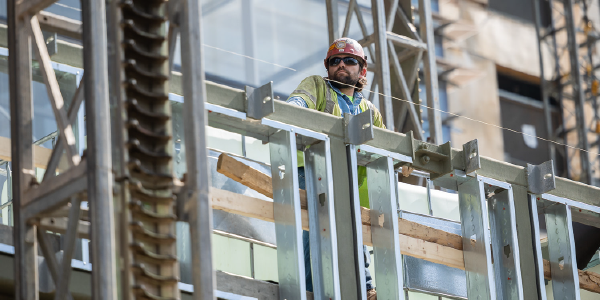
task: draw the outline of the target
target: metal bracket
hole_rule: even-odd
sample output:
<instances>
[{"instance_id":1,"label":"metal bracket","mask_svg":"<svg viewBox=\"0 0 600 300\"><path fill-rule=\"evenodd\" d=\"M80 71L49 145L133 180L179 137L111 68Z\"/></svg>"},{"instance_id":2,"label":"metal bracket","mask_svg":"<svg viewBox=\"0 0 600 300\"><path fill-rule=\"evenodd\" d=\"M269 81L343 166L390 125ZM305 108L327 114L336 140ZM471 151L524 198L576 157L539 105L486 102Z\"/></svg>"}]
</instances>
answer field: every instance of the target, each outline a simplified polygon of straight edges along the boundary
<instances>
[{"instance_id":1,"label":"metal bracket","mask_svg":"<svg viewBox=\"0 0 600 300\"><path fill-rule=\"evenodd\" d=\"M527 164L527 169L528 189L530 193L537 194L543 194L555 189L556 187L554 167L553 160L549 160L539 165L535 165Z\"/></svg>"},{"instance_id":2,"label":"metal bracket","mask_svg":"<svg viewBox=\"0 0 600 300\"><path fill-rule=\"evenodd\" d=\"M469 174L481 168L480 156L478 149L478 139L473 140L463 144L463 150L465 165L465 173Z\"/></svg>"},{"instance_id":3,"label":"metal bracket","mask_svg":"<svg viewBox=\"0 0 600 300\"><path fill-rule=\"evenodd\" d=\"M44 37L44 41L48 50L48 55L51 56L55 55L58 51L57 40L57 33L53 32L42 31L43 37Z\"/></svg>"},{"instance_id":4,"label":"metal bracket","mask_svg":"<svg viewBox=\"0 0 600 300\"><path fill-rule=\"evenodd\" d=\"M414 138L412 131L409 134L412 141L413 165L421 169L429 171L431 175L430 176L432 180L449 173L453 171L452 160L452 150L450 142L440 145L436 145L421 141Z\"/></svg>"},{"instance_id":5,"label":"metal bracket","mask_svg":"<svg viewBox=\"0 0 600 300\"><path fill-rule=\"evenodd\" d=\"M373 113L370 109L366 111L356 115L348 114L349 113L344 114L344 134L345 132L344 141L346 144L359 145L374 139L373 122Z\"/></svg>"},{"instance_id":6,"label":"metal bracket","mask_svg":"<svg viewBox=\"0 0 600 300\"><path fill-rule=\"evenodd\" d=\"M272 81L258 88L255 88L247 86L245 87L246 95L246 113L247 117L254 119L259 120L273 113L274 111L274 98L273 89L272 85L273 83Z\"/></svg>"}]
</instances>

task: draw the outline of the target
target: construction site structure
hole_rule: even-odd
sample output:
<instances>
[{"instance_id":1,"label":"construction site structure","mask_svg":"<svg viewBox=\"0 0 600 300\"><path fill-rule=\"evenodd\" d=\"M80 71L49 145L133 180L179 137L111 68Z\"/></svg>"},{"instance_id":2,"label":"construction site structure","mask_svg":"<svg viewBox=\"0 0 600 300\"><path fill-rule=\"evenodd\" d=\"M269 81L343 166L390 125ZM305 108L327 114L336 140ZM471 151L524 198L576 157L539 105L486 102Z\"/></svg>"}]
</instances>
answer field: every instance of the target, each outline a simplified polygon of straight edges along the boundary
<instances>
[{"instance_id":1,"label":"construction site structure","mask_svg":"<svg viewBox=\"0 0 600 300\"><path fill-rule=\"evenodd\" d=\"M588 50L587 73L565 72L553 81L559 92L547 93L551 81L544 77L544 59L540 58L547 130L554 133L550 103L555 94L564 113L570 107L566 98L575 98L576 128L558 134L548 152L555 156L559 147L576 147L565 152L570 167L579 154L581 182L557 176L553 160L521 166L484 156L475 138L454 149L444 140L440 81L453 69L436 55L435 34L450 26L441 15L432 12L432 1L420 0L416 9L409 0L370 1L373 33L369 34L363 1L325 1L329 41L348 35L355 18L364 37L359 42L368 49L373 81L366 93L382 111L388 129L374 128L372 112L336 117L278 101L273 82L239 88L206 81L204 37L209 30L200 1L82 0L80 23L45 11L56 0L7 1L7 52L10 107L10 138L0 136L0 175L6 178L2 187L2 220L13 227L0 227L0 261L14 267L14 272L0 271L0 297L20 299L299 299L367 299L364 257L372 256L371 270L379 299L594 299L600 291L600 275L585 261L581 268L575 222L600 229L600 188L591 185L596 162L585 125L585 105L593 105L597 116L592 26L588 25L586 46L577 44L572 0L563 5L570 66L579 70L579 46ZM250 278L218 271L216 257L233 245L216 242L217 236L246 243L250 250ZM38 83L42 82L57 131L40 139L35 138ZM242 156L226 149L227 134L240 135ZM313 291L307 293L304 251L310 251ZM274 266L274 284L260 279L261 264ZM410 203L421 197L426 205L426 213L415 212ZM299 176L297 150L304 152L305 179ZM359 185L357 167L366 167L367 185ZM211 134L215 130L221 135L219 150L211 147ZM367 192L370 208L361 207L360 193ZM303 231L308 231L311 249L303 249ZM573 131L579 132L577 146L567 137ZM405 184L418 177L427 187ZM252 0L241 0L243 9L252 10ZM552 20L553 41L562 41ZM246 75L256 81L256 69L250 66ZM254 247L266 253L257 264ZM299 189L299 180L306 180L306 190ZM65 81L73 82L70 90L63 87ZM241 23L254 23L248 15ZM58 42L58 34L71 40ZM226 258L236 265L236 256ZM426 101L421 103L420 86Z\"/></svg>"}]
</instances>

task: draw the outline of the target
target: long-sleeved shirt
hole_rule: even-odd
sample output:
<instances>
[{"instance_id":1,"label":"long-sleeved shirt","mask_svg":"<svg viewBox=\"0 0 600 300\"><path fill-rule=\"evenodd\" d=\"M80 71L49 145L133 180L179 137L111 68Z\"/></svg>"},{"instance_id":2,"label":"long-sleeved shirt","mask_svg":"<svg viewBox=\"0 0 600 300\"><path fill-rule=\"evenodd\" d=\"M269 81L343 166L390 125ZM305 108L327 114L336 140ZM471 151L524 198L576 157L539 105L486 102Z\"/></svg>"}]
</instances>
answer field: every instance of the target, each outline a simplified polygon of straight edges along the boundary
<instances>
[{"instance_id":1,"label":"long-sleeved shirt","mask_svg":"<svg viewBox=\"0 0 600 300\"><path fill-rule=\"evenodd\" d=\"M342 113L342 114L347 113L354 115L356 115L362 112L359 107L360 102L364 96L360 92L356 91L354 93L353 99L351 99L328 81L327 80L327 84L337 93L338 99L338 104ZM300 97L296 96L294 97L290 97L286 102L300 106L306 108L308 108L306 101ZM339 99L343 99L345 101L339 101Z\"/></svg>"}]
</instances>

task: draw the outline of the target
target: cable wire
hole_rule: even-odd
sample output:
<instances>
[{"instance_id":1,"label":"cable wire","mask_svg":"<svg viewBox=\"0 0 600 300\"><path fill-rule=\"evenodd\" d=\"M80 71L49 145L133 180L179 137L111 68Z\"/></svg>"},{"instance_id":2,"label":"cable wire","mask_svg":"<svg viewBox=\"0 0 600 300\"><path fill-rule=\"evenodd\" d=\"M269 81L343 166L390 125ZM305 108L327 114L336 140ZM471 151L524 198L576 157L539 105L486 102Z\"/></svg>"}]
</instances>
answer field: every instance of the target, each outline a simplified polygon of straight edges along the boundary
<instances>
[{"instance_id":1,"label":"cable wire","mask_svg":"<svg viewBox=\"0 0 600 300\"><path fill-rule=\"evenodd\" d=\"M428 109L434 110L450 115L489 126L519 134L526 136L535 138L539 140L570 148L576 150L583 151L596 156L600 156L600 152L594 152L577 147L562 143L552 140L525 133L520 131L508 128L469 117L446 111L428 106L423 104L417 103L404 99L369 90L363 88L363 91L366 91L370 93L373 93L396 100L406 102L410 105L411 104L415 104ZM297 70L292 68L259 59L249 56L237 53L209 45L203 44L203 46L243 57L279 67L287 69L292 71L297 72ZM355 86L348 84L337 81L330 79L327 81L333 82L351 87Z\"/></svg>"}]
</instances>

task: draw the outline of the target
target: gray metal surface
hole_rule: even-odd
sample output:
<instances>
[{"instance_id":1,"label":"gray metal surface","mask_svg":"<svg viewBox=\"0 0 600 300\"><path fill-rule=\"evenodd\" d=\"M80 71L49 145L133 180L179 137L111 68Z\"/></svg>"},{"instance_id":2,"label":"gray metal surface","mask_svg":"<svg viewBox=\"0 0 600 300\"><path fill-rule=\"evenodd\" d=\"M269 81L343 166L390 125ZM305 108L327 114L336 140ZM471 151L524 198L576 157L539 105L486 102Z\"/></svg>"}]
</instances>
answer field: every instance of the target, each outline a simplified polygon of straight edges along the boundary
<instances>
[{"instance_id":1,"label":"gray metal surface","mask_svg":"<svg viewBox=\"0 0 600 300\"><path fill-rule=\"evenodd\" d=\"M441 113L439 99L439 92L434 35L434 27L432 18L431 1L427 0L419 0L419 7L420 27L422 42L427 44L427 50L424 54L424 58L423 62L424 68L426 94L427 98L427 105L431 108L428 109L430 138L433 144L443 144L443 139Z\"/></svg>"},{"instance_id":2,"label":"gray metal surface","mask_svg":"<svg viewBox=\"0 0 600 300\"><path fill-rule=\"evenodd\" d=\"M478 139L473 140L463 144L463 153L465 161L465 173L469 174L470 173L475 171L481 168L480 157L478 147Z\"/></svg>"},{"instance_id":3,"label":"gray metal surface","mask_svg":"<svg viewBox=\"0 0 600 300\"><path fill-rule=\"evenodd\" d=\"M270 137L270 149L274 207L274 219L278 244L277 253L280 299L306 299L306 287L304 275L305 274L302 239L302 226L297 167L296 141L294 132L282 130Z\"/></svg>"},{"instance_id":4,"label":"gray metal surface","mask_svg":"<svg viewBox=\"0 0 600 300\"><path fill-rule=\"evenodd\" d=\"M467 284L465 271L439 264L437 264L409 256L404 255L405 285L410 290L416 289L432 293L442 294L455 297L467 298Z\"/></svg>"},{"instance_id":5,"label":"gray metal surface","mask_svg":"<svg viewBox=\"0 0 600 300\"><path fill-rule=\"evenodd\" d=\"M397 197L394 186L396 184L392 158L388 157L382 157L367 165L367 179L369 187L370 214L371 224L371 234L375 259L375 277L377 284L378 299L404 299L403 282L403 271L398 232L397 211Z\"/></svg>"},{"instance_id":6,"label":"gray metal surface","mask_svg":"<svg viewBox=\"0 0 600 300\"><path fill-rule=\"evenodd\" d=\"M345 135L344 142L348 144L359 145L371 140L374 138L373 125L373 112L369 110L361 113L357 115L348 114L344 114L344 131Z\"/></svg>"},{"instance_id":7,"label":"gray metal surface","mask_svg":"<svg viewBox=\"0 0 600 300\"><path fill-rule=\"evenodd\" d=\"M258 88L254 88L247 85L245 89L246 93L246 104L247 106L246 113L248 117L259 120L273 113L274 111L274 104L273 85L272 81Z\"/></svg>"},{"instance_id":8,"label":"gray metal surface","mask_svg":"<svg viewBox=\"0 0 600 300\"><path fill-rule=\"evenodd\" d=\"M492 266L490 240L488 229L489 225L486 210L486 203L483 179L472 178L458 186L459 196L459 206L462 225L463 251L467 281L468 297L474 299L496 299L494 275Z\"/></svg>"},{"instance_id":9,"label":"gray metal surface","mask_svg":"<svg viewBox=\"0 0 600 300\"><path fill-rule=\"evenodd\" d=\"M364 252L363 242L361 209L359 192L358 175L356 166L358 165L357 158L357 150L355 145L348 145L346 149L346 153L348 161L350 180L350 188L352 216L353 219L352 224L355 239L354 248L356 264L356 271L358 280L357 289L357 295L359 295L358 299L366 300L367 298L365 268L363 261L365 255L371 255Z\"/></svg>"},{"instance_id":10,"label":"gray metal surface","mask_svg":"<svg viewBox=\"0 0 600 300\"><path fill-rule=\"evenodd\" d=\"M14 171L12 178L14 227L14 235L15 257L14 261L15 283L15 298L20 300L29 299L33 300L37 299L38 279L37 252L37 244L36 239L26 238L35 236L35 228L27 223L25 218L21 214L21 203L26 188L31 177L22 170L33 170L32 110L31 63L31 41L24 22L28 20L17 17L17 0L8 0L7 4L8 42L8 47L11 54L9 61L9 75L11 126L11 145L12 167Z\"/></svg>"},{"instance_id":11,"label":"gray metal surface","mask_svg":"<svg viewBox=\"0 0 600 300\"><path fill-rule=\"evenodd\" d=\"M208 168L208 154L206 132L208 120L204 105L207 101L205 80L202 32L202 11L200 2L192 0L182 0L180 13L183 20L181 27L181 57L186 63L182 65L184 100L184 114L186 146L187 177L185 189L186 194L182 200L192 204L189 214L193 282L195 290L193 299L213 299L216 282L212 259L212 209L209 197L210 178Z\"/></svg>"},{"instance_id":12,"label":"gray metal surface","mask_svg":"<svg viewBox=\"0 0 600 300\"><path fill-rule=\"evenodd\" d=\"M539 199L537 195L529 195L529 202L531 213L533 237L534 240L533 245L535 252L535 257L537 289L541 299L547 299L546 293L544 271L542 249L541 243L539 241L541 240L540 233L540 226L538 210L538 203L537 199Z\"/></svg>"},{"instance_id":13,"label":"gray metal surface","mask_svg":"<svg viewBox=\"0 0 600 300\"><path fill-rule=\"evenodd\" d=\"M395 126L394 121L394 114L391 95L390 67L389 60L386 30L385 11L384 0L371 0L372 15L375 40L375 50L377 58L377 71L375 74L378 84L378 89L379 93L378 97L384 105L379 107L382 112L383 120L387 129L394 131Z\"/></svg>"},{"instance_id":14,"label":"gray metal surface","mask_svg":"<svg viewBox=\"0 0 600 300\"><path fill-rule=\"evenodd\" d=\"M456 297L467 298L467 288L466 275L465 271L443 265L404 255L405 286L410 290L420 290L432 293L436 293ZM434 228L459 235L462 235L461 224L457 222L410 212L402 211L402 218L408 220Z\"/></svg>"},{"instance_id":15,"label":"gray metal surface","mask_svg":"<svg viewBox=\"0 0 600 300\"><path fill-rule=\"evenodd\" d=\"M548 239L548 244L549 258L551 269L553 295L555 300L579 300L580 296L579 277L575 254L575 244L574 244L571 212L568 206L557 204L545 208L545 216Z\"/></svg>"},{"instance_id":16,"label":"gray metal surface","mask_svg":"<svg viewBox=\"0 0 600 300\"><path fill-rule=\"evenodd\" d=\"M531 193L536 194L541 194L546 193L556 188L555 175L554 168L554 164L553 160L550 160L538 165L527 164L528 185L529 185L528 189Z\"/></svg>"},{"instance_id":17,"label":"gray metal surface","mask_svg":"<svg viewBox=\"0 0 600 300\"><path fill-rule=\"evenodd\" d=\"M328 299L340 299L340 292L337 243L337 234L335 218L334 196L332 176L331 153L328 139L312 146L304 151L307 202L309 218L309 226L310 246L313 286L313 291L317 298Z\"/></svg>"},{"instance_id":18,"label":"gray metal surface","mask_svg":"<svg viewBox=\"0 0 600 300\"><path fill-rule=\"evenodd\" d=\"M580 181L586 183L591 184L592 178L592 174L589 153L589 144L587 135L588 131L585 121L584 113L586 98L586 92L583 83L583 79L580 71L579 46L576 35L577 31L576 23L573 10L574 0L564 0L564 6L565 27L567 32L567 43L571 73L569 71L572 87L572 94L574 98L575 112L575 118L578 122L576 129L578 142L577 145L585 151L577 151L580 159L581 176Z\"/></svg>"},{"instance_id":19,"label":"gray metal surface","mask_svg":"<svg viewBox=\"0 0 600 300\"><path fill-rule=\"evenodd\" d=\"M512 189L499 191L488 200L488 207L490 222L491 239L494 262L494 268L496 285L497 299L523 299L523 290L520 265L519 247L517 237L517 231L515 218L515 210Z\"/></svg>"},{"instance_id":20,"label":"gray metal surface","mask_svg":"<svg viewBox=\"0 0 600 300\"><path fill-rule=\"evenodd\" d=\"M88 199L90 206L90 211L92 244L94 249L91 254L91 262L95 267L92 277L92 298L96 300L103 299L112 300L117 298L117 278L115 228L113 204L112 149L111 145L110 128L108 73L106 27L106 10L104 1L82 0L82 9L85 78L84 85L91 88L85 89L85 100L87 135Z\"/></svg>"}]
</instances>

